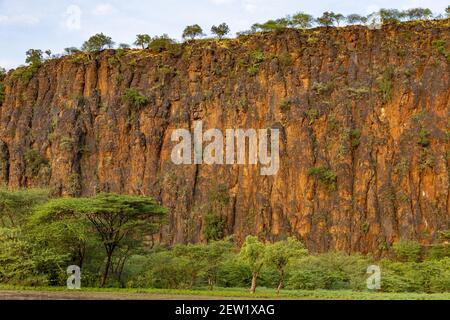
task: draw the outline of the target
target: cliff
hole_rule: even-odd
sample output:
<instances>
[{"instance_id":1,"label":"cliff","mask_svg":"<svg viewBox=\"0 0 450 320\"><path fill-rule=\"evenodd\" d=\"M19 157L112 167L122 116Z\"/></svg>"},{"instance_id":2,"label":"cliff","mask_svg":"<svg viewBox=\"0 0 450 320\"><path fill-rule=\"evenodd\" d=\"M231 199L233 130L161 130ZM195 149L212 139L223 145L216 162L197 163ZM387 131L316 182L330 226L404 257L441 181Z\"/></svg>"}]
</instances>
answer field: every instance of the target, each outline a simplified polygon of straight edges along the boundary
<instances>
[{"instance_id":1,"label":"cliff","mask_svg":"<svg viewBox=\"0 0 450 320\"><path fill-rule=\"evenodd\" d=\"M161 234L165 242L204 241L205 215L212 211L222 216L226 234L234 234L240 242L249 233L269 239L277 239L287 235L297 235L313 252L332 249L381 253L398 239L413 239L426 243L431 242L439 230L450 229L450 28L447 21L383 26L382 30L369 30L365 27L325 28L259 34L221 41L203 40L183 44L158 53L147 50L107 50L97 54L78 54L48 61L31 75L22 68L9 73L4 82L6 86L5 99L0 108L0 182L13 187L49 186L59 195L88 195L102 191L152 195L170 209L169 223ZM204 128L280 129L280 169L275 176L261 176L259 165L174 165L170 156L175 143L171 141L172 130L180 128L192 128L195 120L202 120ZM143 99L134 102L123 98L129 87Z\"/></svg>"}]
</instances>

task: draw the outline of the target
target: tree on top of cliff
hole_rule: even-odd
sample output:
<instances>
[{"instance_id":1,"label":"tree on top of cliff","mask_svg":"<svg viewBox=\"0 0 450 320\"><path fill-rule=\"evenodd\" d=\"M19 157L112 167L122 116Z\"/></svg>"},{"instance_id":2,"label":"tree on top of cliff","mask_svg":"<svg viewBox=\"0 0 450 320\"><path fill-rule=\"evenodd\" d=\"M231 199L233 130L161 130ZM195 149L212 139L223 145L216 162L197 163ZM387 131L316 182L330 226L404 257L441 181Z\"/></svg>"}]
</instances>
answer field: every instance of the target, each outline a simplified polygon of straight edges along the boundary
<instances>
[{"instance_id":1,"label":"tree on top of cliff","mask_svg":"<svg viewBox=\"0 0 450 320\"><path fill-rule=\"evenodd\" d=\"M211 31L214 35L215 35L220 39L221 39L230 32L230 28L229 27L226 23L223 23L217 26L212 26Z\"/></svg>"},{"instance_id":2,"label":"tree on top of cliff","mask_svg":"<svg viewBox=\"0 0 450 320\"><path fill-rule=\"evenodd\" d=\"M403 18L405 17L405 13L400 11L396 9L380 9L379 12L378 12L381 19L381 21L384 25L384 23L398 22Z\"/></svg>"},{"instance_id":3,"label":"tree on top of cliff","mask_svg":"<svg viewBox=\"0 0 450 320\"><path fill-rule=\"evenodd\" d=\"M136 40L134 43L135 46L139 46L143 49L148 48L149 45L152 39L151 39L150 35L146 34L139 34L136 36Z\"/></svg>"},{"instance_id":4,"label":"tree on top of cliff","mask_svg":"<svg viewBox=\"0 0 450 320\"><path fill-rule=\"evenodd\" d=\"M300 12L295 14L294 14L291 19L290 24L291 26L304 29L312 27L314 20L313 16L310 15L302 12Z\"/></svg>"},{"instance_id":5,"label":"tree on top of cliff","mask_svg":"<svg viewBox=\"0 0 450 320\"><path fill-rule=\"evenodd\" d=\"M336 15L332 12L324 12L322 16L317 18L316 21L319 25L329 27L327 26L332 26L334 22L334 15Z\"/></svg>"},{"instance_id":6,"label":"tree on top of cliff","mask_svg":"<svg viewBox=\"0 0 450 320\"><path fill-rule=\"evenodd\" d=\"M64 49L64 52L69 55L73 54L81 52L79 51L81 50L75 47L68 47Z\"/></svg>"},{"instance_id":7,"label":"tree on top of cliff","mask_svg":"<svg viewBox=\"0 0 450 320\"><path fill-rule=\"evenodd\" d=\"M163 34L162 36L156 36L152 39L151 40L148 46L148 49L158 53L166 50L170 50L168 49L175 44L175 41L168 36L167 34Z\"/></svg>"},{"instance_id":8,"label":"tree on top of cliff","mask_svg":"<svg viewBox=\"0 0 450 320\"><path fill-rule=\"evenodd\" d=\"M29 49L26 53L26 58L25 62L33 66L39 66L42 62L43 58L43 54L42 50L36 49Z\"/></svg>"},{"instance_id":9,"label":"tree on top of cliff","mask_svg":"<svg viewBox=\"0 0 450 320\"><path fill-rule=\"evenodd\" d=\"M277 31L282 30L288 28L291 23L290 19L288 18L282 18L274 20L269 20L266 22L262 24L258 23L254 24L251 28L253 32L263 31L261 32Z\"/></svg>"},{"instance_id":10,"label":"tree on top of cliff","mask_svg":"<svg viewBox=\"0 0 450 320\"><path fill-rule=\"evenodd\" d=\"M197 24L193 24L195 25L188 26L185 28L182 35L183 39L188 39L192 40L198 37L204 36L203 29Z\"/></svg>"},{"instance_id":11,"label":"tree on top of cliff","mask_svg":"<svg viewBox=\"0 0 450 320\"><path fill-rule=\"evenodd\" d=\"M448 18L450 18L450 4L445 10L445 12Z\"/></svg>"},{"instance_id":12,"label":"tree on top of cliff","mask_svg":"<svg viewBox=\"0 0 450 320\"><path fill-rule=\"evenodd\" d=\"M92 52L100 51L104 49L105 47L108 48L112 48L114 45L114 41L113 43L112 38L107 36L102 33L100 33L93 36L83 44L82 49L83 51Z\"/></svg>"},{"instance_id":13,"label":"tree on top of cliff","mask_svg":"<svg viewBox=\"0 0 450 320\"><path fill-rule=\"evenodd\" d=\"M404 13L405 16L409 18L407 19L414 20L428 19L430 18L434 15L433 14L431 10L427 8L411 8L413 9L406 10Z\"/></svg>"},{"instance_id":14,"label":"tree on top of cliff","mask_svg":"<svg viewBox=\"0 0 450 320\"><path fill-rule=\"evenodd\" d=\"M347 23L352 24L360 23L365 24L367 23L368 19L368 17L357 14L351 14L346 17L346 19Z\"/></svg>"}]
</instances>

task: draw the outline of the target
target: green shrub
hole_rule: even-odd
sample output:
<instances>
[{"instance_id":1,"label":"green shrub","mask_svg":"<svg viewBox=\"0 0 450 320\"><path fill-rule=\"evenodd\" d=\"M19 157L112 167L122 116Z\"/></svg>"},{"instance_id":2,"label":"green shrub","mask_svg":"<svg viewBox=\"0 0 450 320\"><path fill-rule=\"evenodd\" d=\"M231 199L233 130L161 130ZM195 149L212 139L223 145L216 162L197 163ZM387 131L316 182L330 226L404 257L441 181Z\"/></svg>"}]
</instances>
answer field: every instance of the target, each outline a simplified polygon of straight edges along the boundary
<instances>
[{"instance_id":1,"label":"green shrub","mask_svg":"<svg viewBox=\"0 0 450 320\"><path fill-rule=\"evenodd\" d=\"M313 176L320 180L319 181L325 185L331 190L336 190L337 184L337 175L335 172L328 168L324 167L314 167L316 168L311 168L308 173L308 175Z\"/></svg>"},{"instance_id":2,"label":"green shrub","mask_svg":"<svg viewBox=\"0 0 450 320\"><path fill-rule=\"evenodd\" d=\"M127 103L135 109L133 110L138 110L149 102L148 98L142 95L135 89L127 89L125 93L124 93L122 97L122 102Z\"/></svg>"},{"instance_id":3,"label":"green shrub","mask_svg":"<svg viewBox=\"0 0 450 320\"><path fill-rule=\"evenodd\" d=\"M282 113L286 113L290 111L291 107L291 103L292 104L290 100L288 99L284 99L280 104L280 110Z\"/></svg>"},{"instance_id":4,"label":"green shrub","mask_svg":"<svg viewBox=\"0 0 450 320\"><path fill-rule=\"evenodd\" d=\"M394 75L394 69L390 66L385 69L385 70L381 76L377 78L377 80L382 96L383 102L387 102L391 100L392 99L392 95L393 85L392 83Z\"/></svg>"},{"instance_id":5,"label":"green shrub","mask_svg":"<svg viewBox=\"0 0 450 320\"><path fill-rule=\"evenodd\" d=\"M369 259L357 254L349 255L338 252L330 252L314 256L310 256L299 260L290 267L289 277L286 285L290 289L315 290L320 289L335 290L346 289L361 290L366 287L366 281L367 277L366 272L367 268L370 264Z\"/></svg>"},{"instance_id":6,"label":"green shrub","mask_svg":"<svg viewBox=\"0 0 450 320\"><path fill-rule=\"evenodd\" d=\"M45 167L49 166L49 163L47 159L42 156L39 152L35 150L30 149L25 152L24 158L25 162L25 174L28 178L32 178L38 176L39 173L43 167Z\"/></svg>"},{"instance_id":7,"label":"green shrub","mask_svg":"<svg viewBox=\"0 0 450 320\"><path fill-rule=\"evenodd\" d=\"M416 262L420 261L422 253L422 247L418 242L412 241L400 241L393 244L393 250L395 254L398 261L407 262Z\"/></svg>"},{"instance_id":8,"label":"green shrub","mask_svg":"<svg viewBox=\"0 0 450 320\"><path fill-rule=\"evenodd\" d=\"M380 261L382 276L381 282L382 290L386 292L424 292L428 293L445 292L450 292L450 258L443 258L445 259L420 262L422 263L410 262L406 263L402 262L394 262L387 260Z\"/></svg>"},{"instance_id":9,"label":"green shrub","mask_svg":"<svg viewBox=\"0 0 450 320\"><path fill-rule=\"evenodd\" d=\"M417 143L423 147L427 147L430 145L430 141L429 138L431 133L426 129L422 128L419 132L419 137Z\"/></svg>"},{"instance_id":10,"label":"green shrub","mask_svg":"<svg viewBox=\"0 0 450 320\"><path fill-rule=\"evenodd\" d=\"M205 237L208 241L213 240L220 240L224 238L225 221L220 215L210 212L205 216L204 221L204 227L203 232Z\"/></svg>"}]
</instances>

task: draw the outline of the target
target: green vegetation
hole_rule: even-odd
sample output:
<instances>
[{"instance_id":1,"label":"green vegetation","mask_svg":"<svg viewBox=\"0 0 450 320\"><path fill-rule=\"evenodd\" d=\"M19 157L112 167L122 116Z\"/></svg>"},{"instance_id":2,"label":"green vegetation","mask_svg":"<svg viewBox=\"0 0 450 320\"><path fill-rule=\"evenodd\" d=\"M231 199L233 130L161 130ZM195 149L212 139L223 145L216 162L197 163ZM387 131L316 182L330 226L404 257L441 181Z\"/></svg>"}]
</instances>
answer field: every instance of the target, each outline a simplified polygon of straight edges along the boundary
<instances>
[{"instance_id":1,"label":"green vegetation","mask_svg":"<svg viewBox=\"0 0 450 320\"><path fill-rule=\"evenodd\" d=\"M215 35L220 39L221 39L230 32L230 28L229 27L226 23L223 23L217 26L212 26L211 31L211 33Z\"/></svg>"},{"instance_id":2,"label":"green vegetation","mask_svg":"<svg viewBox=\"0 0 450 320\"><path fill-rule=\"evenodd\" d=\"M143 49L148 48L149 45L151 41L151 39L150 35L146 34L138 34L134 43L135 46L139 46Z\"/></svg>"},{"instance_id":3,"label":"green vegetation","mask_svg":"<svg viewBox=\"0 0 450 320\"><path fill-rule=\"evenodd\" d=\"M125 93L123 94L122 99L124 103L128 103L131 106L136 110L138 110L142 107L146 105L148 102L148 98L140 94L138 90L134 89L127 89Z\"/></svg>"},{"instance_id":4,"label":"green vegetation","mask_svg":"<svg viewBox=\"0 0 450 320\"><path fill-rule=\"evenodd\" d=\"M331 190L336 190L337 184L337 175L335 172L328 168L324 167L314 167L309 170L308 174L317 178L321 183L325 185Z\"/></svg>"},{"instance_id":5,"label":"green vegetation","mask_svg":"<svg viewBox=\"0 0 450 320\"><path fill-rule=\"evenodd\" d=\"M30 178L38 176L42 168L48 167L49 165L48 160L41 155L40 153L35 150L30 149L25 152L24 158L25 162L26 174L25 172L26 177Z\"/></svg>"},{"instance_id":6,"label":"green vegetation","mask_svg":"<svg viewBox=\"0 0 450 320\"><path fill-rule=\"evenodd\" d=\"M280 110L282 113L286 113L290 111L292 102L290 101L292 100L287 99L283 99L280 104Z\"/></svg>"},{"instance_id":7,"label":"green vegetation","mask_svg":"<svg viewBox=\"0 0 450 320\"><path fill-rule=\"evenodd\" d=\"M441 293L450 291L450 262L449 231L443 231L432 245L424 247L415 242L405 240L393 244L389 259L375 260L369 256L336 252L309 254L302 243L294 238L271 242L264 242L253 236L248 236L240 249L231 238L205 243L167 246L163 245L149 246L147 242L150 236L159 230L165 219L166 210L158 205L152 198L112 194L100 194L91 198L51 198L46 190L35 189L16 191L0 189L0 281L2 285L33 287L51 286L50 291L65 286L67 276L65 269L74 263L82 268L82 287L93 287L106 286L112 288L139 288L140 292L173 292L177 293L232 296L275 297L275 292L279 292L279 297L292 297L303 295L357 298L384 297L382 293L366 293L367 266L376 263L382 269L382 291L387 292ZM223 205L228 198L218 186L211 197ZM242 289L226 289L249 287L253 293L244 293ZM325 292L320 290L343 290L338 292ZM158 291L153 289L171 289L171 291ZM219 291L212 291L217 287L224 288ZM319 290L315 292L303 290Z\"/></svg>"},{"instance_id":8,"label":"green vegetation","mask_svg":"<svg viewBox=\"0 0 450 320\"><path fill-rule=\"evenodd\" d=\"M6 71L4 68L0 67L0 105L2 105L4 101L5 95L5 86L4 81L6 77Z\"/></svg>"},{"instance_id":9,"label":"green vegetation","mask_svg":"<svg viewBox=\"0 0 450 320\"><path fill-rule=\"evenodd\" d=\"M433 47L450 62L450 52L445 49L446 45L446 41L444 40L440 40L440 39L438 40L434 40L432 43Z\"/></svg>"},{"instance_id":10,"label":"green vegetation","mask_svg":"<svg viewBox=\"0 0 450 320\"><path fill-rule=\"evenodd\" d=\"M151 40L148 46L148 49L152 50L154 52L158 53L169 50L174 47L175 43L176 42L167 35L168 34L164 34L161 36L156 36L152 39Z\"/></svg>"},{"instance_id":11,"label":"green vegetation","mask_svg":"<svg viewBox=\"0 0 450 320\"><path fill-rule=\"evenodd\" d=\"M419 132L419 137L417 143L423 147L425 148L429 146L430 144L430 140L429 138L431 134L427 129L422 128Z\"/></svg>"},{"instance_id":12,"label":"green vegetation","mask_svg":"<svg viewBox=\"0 0 450 320\"><path fill-rule=\"evenodd\" d=\"M112 38L107 36L102 33L99 33L89 38L82 46L82 50L88 52L95 52L103 50L105 48L112 48L114 45L114 41L113 43Z\"/></svg>"},{"instance_id":13,"label":"green vegetation","mask_svg":"<svg viewBox=\"0 0 450 320\"><path fill-rule=\"evenodd\" d=\"M392 66L390 66L385 69L383 73L377 80L380 90L382 94L382 98L385 103L391 100L392 98L392 94L393 86L392 82L394 77L394 70Z\"/></svg>"},{"instance_id":14,"label":"green vegetation","mask_svg":"<svg viewBox=\"0 0 450 320\"><path fill-rule=\"evenodd\" d=\"M213 212L210 212L205 216L204 221L204 235L205 237L208 241L213 240L218 240L223 239L224 235L225 222L223 218L219 215L218 214Z\"/></svg>"},{"instance_id":15,"label":"green vegetation","mask_svg":"<svg viewBox=\"0 0 450 320\"><path fill-rule=\"evenodd\" d=\"M187 26L184 30L182 36L183 39L187 39L194 40L195 38L204 36L203 30L198 24L194 24L194 25Z\"/></svg>"}]
</instances>

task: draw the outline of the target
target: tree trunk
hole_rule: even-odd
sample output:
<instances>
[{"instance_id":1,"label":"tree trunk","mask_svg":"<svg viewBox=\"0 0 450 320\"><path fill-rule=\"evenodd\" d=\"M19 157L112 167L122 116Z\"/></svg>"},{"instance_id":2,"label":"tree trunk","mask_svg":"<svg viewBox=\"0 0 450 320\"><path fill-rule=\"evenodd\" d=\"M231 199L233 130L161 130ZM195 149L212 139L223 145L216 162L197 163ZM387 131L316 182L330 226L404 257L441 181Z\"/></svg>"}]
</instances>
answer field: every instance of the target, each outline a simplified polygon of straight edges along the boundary
<instances>
[{"instance_id":1,"label":"tree trunk","mask_svg":"<svg viewBox=\"0 0 450 320\"><path fill-rule=\"evenodd\" d=\"M280 291L284 286L284 271L281 271L280 275L280 279L279 284L277 288L277 296L280 292Z\"/></svg>"},{"instance_id":2,"label":"tree trunk","mask_svg":"<svg viewBox=\"0 0 450 320\"><path fill-rule=\"evenodd\" d=\"M101 285L102 289L106 284L107 278L108 276L111 263L112 259L112 251L107 253L107 260L106 264L105 269L102 280Z\"/></svg>"},{"instance_id":3,"label":"tree trunk","mask_svg":"<svg viewBox=\"0 0 450 320\"><path fill-rule=\"evenodd\" d=\"M252 276L252 280L250 292L253 294L256 292L257 280L257 278L258 274L256 273L255 272Z\"/></svg>"}]
</instances>

